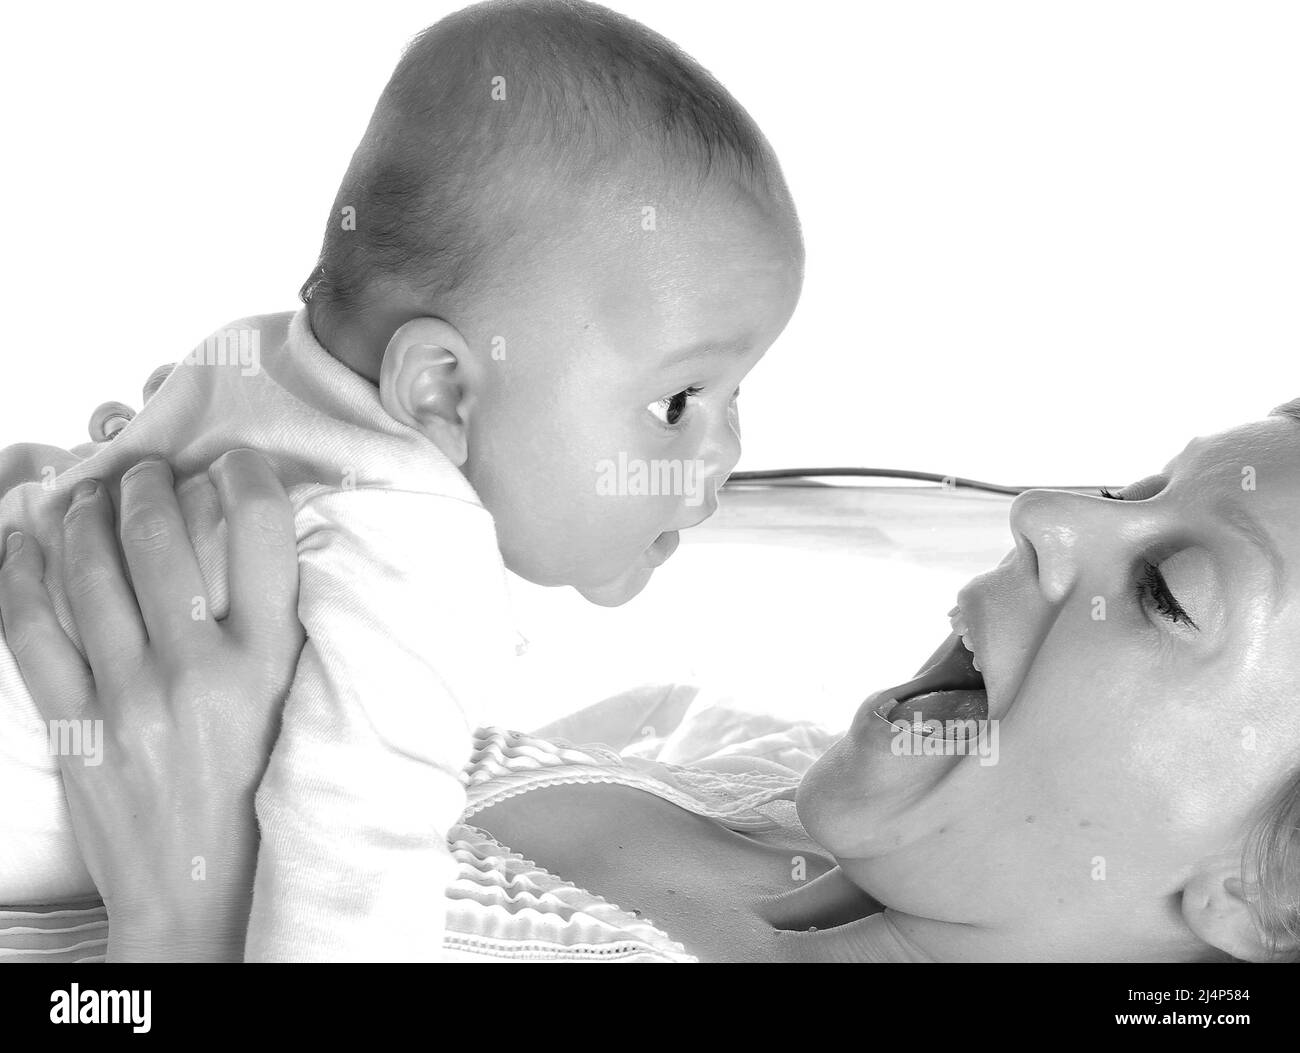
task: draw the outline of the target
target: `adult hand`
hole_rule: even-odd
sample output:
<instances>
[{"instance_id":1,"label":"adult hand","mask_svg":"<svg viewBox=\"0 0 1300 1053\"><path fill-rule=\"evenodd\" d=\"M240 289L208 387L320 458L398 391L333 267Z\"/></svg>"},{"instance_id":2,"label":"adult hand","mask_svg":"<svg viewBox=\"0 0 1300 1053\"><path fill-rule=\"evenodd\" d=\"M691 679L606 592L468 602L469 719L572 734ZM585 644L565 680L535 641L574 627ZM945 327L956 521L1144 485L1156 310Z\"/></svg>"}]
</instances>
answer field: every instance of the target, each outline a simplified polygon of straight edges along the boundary
<instances>
[{"instance_id":1,"label":"adult hand","mask_svg":"<svg viewBox=\"0 0 1300 1053\"><path fill-rule=\"evenodd\" d=\"M108 960L242 960L258 843L253 801L277 732L281 705L290 685L304 634L296 614L297 558L291 506L278 480L260 455L244 450L227 453L210 470L228 525L230 613L220 623L206 615L206 591L165 462L149 459L127 471L121 479L120 540L129 580L119 557L112 502L102 485L84 482L75 489L64 520L64 587L86 654L85 660L61 629L42 581L44 558L34 539L13 533L7 540L0 575L0 610L7 641L45 720L100 720L101 763L88 766L80 756L59 759L78 846L108 910Z\"/></svg>"}]
</instances>

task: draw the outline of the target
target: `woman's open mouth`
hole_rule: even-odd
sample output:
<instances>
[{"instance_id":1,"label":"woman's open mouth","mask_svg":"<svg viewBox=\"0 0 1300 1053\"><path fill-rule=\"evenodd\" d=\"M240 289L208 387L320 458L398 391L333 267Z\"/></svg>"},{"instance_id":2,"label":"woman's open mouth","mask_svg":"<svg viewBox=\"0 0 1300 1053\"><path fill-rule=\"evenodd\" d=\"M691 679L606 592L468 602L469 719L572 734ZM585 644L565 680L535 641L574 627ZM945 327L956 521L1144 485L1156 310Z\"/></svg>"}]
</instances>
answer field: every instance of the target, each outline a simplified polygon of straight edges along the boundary
<instances>
[{"instance_id":1,"label":"woman's open mouth","mask_svg":"<svg viewBox=\"0 0 1300 1053\"><path fill-rule=\"evenodd\" d=\"M989 716L989 701L978 659L968 645L971 637L958 612L953 612L953 634L926 665L921 673L908 682L882 692L882 699L875 709L875 714L902 730L910 727L927 734L966 737L960 732L966 721L986 721Z\"/></svg>"}]
</instances>

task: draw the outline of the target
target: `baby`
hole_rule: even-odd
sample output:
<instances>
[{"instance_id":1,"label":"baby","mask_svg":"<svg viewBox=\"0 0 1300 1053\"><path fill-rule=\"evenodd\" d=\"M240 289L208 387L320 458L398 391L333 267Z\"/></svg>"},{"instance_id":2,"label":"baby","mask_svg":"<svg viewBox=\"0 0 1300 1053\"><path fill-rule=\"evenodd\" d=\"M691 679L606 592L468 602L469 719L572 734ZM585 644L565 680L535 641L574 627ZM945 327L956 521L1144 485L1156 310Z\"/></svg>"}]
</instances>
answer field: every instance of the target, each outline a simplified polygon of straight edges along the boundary
<instances>
[{"instance_id":1,"label":"baby","mask_svg":"<svg viewBox=\"0 0 1300 1053\"><path fill-rule=\"evenodd\" d=\"M223 618L226 607L223 522L206 473L228 450L253 447L269 458L294 499L301 571L299 611L308 635L256 807L262 837L247 951L249 959L426 958L436 956L441 930L440 892L454 871L443 835L462 813L471 727L490 710L514 651L504 568L542 585L571 585L596 604L619 605L634 597L677 546L678 532L707 519L740 452L736 400L739 383L784 328L800 293L803 248L793 205L772 152L752 120L712 77L659 35L590 3L528 1L481 3L438 22L409 45L380 100L336 197L318 264L297 313L248 318L218 331L178 365L135 418L111 440L65 452L27 445L0 451L0 531L33 534L47 551L47 581L59 582L61 520L87 486L130 486L128 467L151 455L169 461L208 590L174 618ZM7 647L0 646L0 786L6 801L0 821L0 906L53 903L95 893L73 840L56 761L71 739L41 724ZM219 865L219 846L195 846L209 866ZM71 634L66 596L55 594L56 611ZM94 728L86 728L81 749L93 763Z\"/></svg>"}]
</instances>

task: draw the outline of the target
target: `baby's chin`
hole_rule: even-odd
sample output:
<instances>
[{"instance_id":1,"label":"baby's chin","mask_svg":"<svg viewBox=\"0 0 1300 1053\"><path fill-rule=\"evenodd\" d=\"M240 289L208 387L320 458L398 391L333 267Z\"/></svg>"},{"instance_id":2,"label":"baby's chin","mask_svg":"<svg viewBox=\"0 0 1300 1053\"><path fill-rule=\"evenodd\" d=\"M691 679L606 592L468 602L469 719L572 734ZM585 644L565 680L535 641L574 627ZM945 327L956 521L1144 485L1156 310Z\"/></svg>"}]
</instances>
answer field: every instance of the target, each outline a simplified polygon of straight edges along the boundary
<instances>
[{"instance_id":1,"label":"baby's chin","mask_svg":"<svg viewBox=\"0 0 1300 1053\"><path fill-rule=\"evenodd\" d=\"M633 598L643 590L656 569L669 559L677 549L680 539L678 531L668 531L660 534L622 574L608 582L597 585L574 585L578 592L593 604L609 607L620 606Z\"/></svg>"},{"instance_id":2,"label":"baby's chin","mask_svg":"<svg viewBox=\"0 0 1300 1053\"><path fill-rule=\"evenodd\" d=\"M655 569L645 565L632 568L613 581L592 586L574 586L577 591L591 603L606 607L615 607L623 605L635 597L646 587Z\"/></svg>"}]
</instances>

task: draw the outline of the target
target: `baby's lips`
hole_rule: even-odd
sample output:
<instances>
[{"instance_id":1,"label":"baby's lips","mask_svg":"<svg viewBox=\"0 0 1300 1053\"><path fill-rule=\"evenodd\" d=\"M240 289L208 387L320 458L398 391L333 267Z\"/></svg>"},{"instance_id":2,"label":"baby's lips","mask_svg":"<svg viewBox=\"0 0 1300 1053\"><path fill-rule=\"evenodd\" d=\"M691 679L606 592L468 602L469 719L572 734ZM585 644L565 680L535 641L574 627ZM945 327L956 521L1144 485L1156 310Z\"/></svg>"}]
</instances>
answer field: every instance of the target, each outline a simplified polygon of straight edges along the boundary
<instances>
[{"instance_id":1,"label":"baby's lips","mask_svg":"<svg viewBox=\"0 0 1300 1053\"><path fill-rule=\"evenodd\" d=\"M660 535L648 550L652 566L656 567L660 566L672 556L680 543L680 535L678 531L668 531Z\"/></svg>"}]
</instances>

